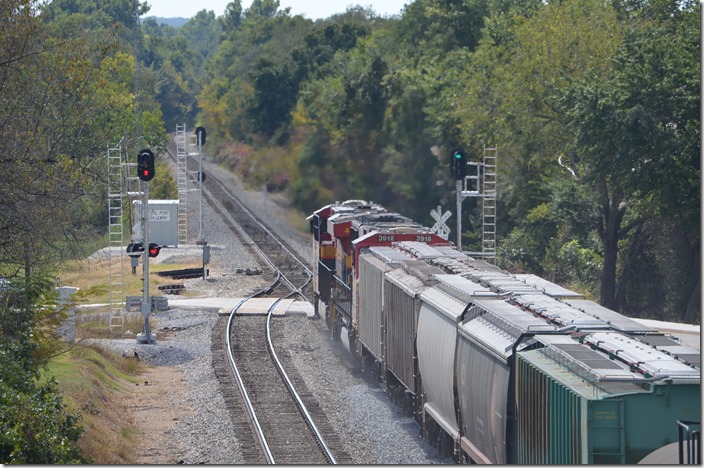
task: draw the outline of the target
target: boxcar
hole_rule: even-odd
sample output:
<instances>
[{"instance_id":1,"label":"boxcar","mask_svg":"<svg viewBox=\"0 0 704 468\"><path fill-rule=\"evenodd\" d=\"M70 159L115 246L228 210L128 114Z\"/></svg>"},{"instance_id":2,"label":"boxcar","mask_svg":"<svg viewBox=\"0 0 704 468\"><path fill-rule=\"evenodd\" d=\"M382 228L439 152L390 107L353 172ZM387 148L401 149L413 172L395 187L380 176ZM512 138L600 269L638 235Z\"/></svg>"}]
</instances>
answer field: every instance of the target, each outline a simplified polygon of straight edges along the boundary
<instances>
[{"instance_id":1,"label":"boxcar","mask_svg":"<svg viewBox=\"0 0 704 468\"><path fill-rule=\"evenodd\" d=\"M543 347L518 353L516 361L516 389L517 402L515 462L522 464L567 464L580 463L635 464L656 449L678 440L676 421L689 419L701 413L699 371L633 338L615 332L598 332L579 337L563 336L537 336Z\"/></svg>"}]
</instances>

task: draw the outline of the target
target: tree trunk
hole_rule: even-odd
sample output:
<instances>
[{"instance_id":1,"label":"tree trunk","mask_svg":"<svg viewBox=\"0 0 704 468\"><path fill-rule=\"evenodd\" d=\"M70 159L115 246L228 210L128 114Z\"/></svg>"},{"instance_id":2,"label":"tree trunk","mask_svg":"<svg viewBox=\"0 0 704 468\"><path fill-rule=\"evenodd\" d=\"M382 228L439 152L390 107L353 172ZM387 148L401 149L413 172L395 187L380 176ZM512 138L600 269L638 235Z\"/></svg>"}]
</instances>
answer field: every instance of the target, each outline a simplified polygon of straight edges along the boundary
<instances>
[{"instance_id":1,"label":"tree trunk","mask_svg":"<svg viewBox=\"0 0 704 468\"><path fill-rule=\"evenodd\" d=\"M632 273L635 260L642 249L646 237L642 223L638 223L635 227L634 232L628 246L628 250L622 262L622 270L619 278L617 279L615 297L614 310L622 311L626 311L626 300L629 287L633 287L632 278ZM619 237L623 236L622 233Z\"/></svg>"},{"instance_id":2,"label":"tree trunk","mask_svg":"<svg viewBox=\"0 0 704 468\"><path fill-rule=\"evenodd\" d=\"M688 302L688 304L683 317L683 322L691 324L701 324L701 277L697 282L697 284L692 293Z\"/></svg>"},{"instance_id":3,"label":"tree trunk","mask_svg":"<svg viewBox=\"0 0 704 468\"><path fill-rule=\"evenodd\" d=\"M25 286L28 290L30 284L31 274L31 261L30 248L29 241L25 240L24 243L24 264L25 282Z\"/></svg>"},{"instance_id":4,"label":"tree trunk","mask_svg":"<svg viewBox=\"0 0 704 468\"><path fill-rule=\"evenodd\" d=\"M600 304L606 307L616 311L617 266L619 233L625 210L625 205L622 204L623 198L620 194L612 192L610 196L606 182L602 182L600 189L602 213L598 229L603 246L603 268L601 276Z\"/></svg>"}]
</instances>

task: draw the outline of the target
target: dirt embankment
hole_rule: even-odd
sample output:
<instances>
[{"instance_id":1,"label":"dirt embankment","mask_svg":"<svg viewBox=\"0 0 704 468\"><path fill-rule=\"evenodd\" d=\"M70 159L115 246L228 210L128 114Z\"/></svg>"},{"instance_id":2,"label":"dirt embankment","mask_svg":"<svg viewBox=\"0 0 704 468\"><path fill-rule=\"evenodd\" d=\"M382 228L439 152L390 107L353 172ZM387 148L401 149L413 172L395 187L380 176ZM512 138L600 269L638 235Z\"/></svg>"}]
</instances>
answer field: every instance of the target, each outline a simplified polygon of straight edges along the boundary
<instances>
[{"instance_id":1,"label":"dirt embankment","mask_svg":"<svg viewBox=\"0 0 704 468\"><path fill-rule=\"evenodd\" d=\"M127 395L124 401L126 411L130 413L136 433L137 441L133 463L138 464L177 464L182 458L176 447L170 444L168 433L183 417L190 416L194 410L189 406L185 397L188 391L188 383L183 377L181 371L174 367L153 367L143 374L143 381L133 387L133 391Z\"/></svg>"}]
</instances>

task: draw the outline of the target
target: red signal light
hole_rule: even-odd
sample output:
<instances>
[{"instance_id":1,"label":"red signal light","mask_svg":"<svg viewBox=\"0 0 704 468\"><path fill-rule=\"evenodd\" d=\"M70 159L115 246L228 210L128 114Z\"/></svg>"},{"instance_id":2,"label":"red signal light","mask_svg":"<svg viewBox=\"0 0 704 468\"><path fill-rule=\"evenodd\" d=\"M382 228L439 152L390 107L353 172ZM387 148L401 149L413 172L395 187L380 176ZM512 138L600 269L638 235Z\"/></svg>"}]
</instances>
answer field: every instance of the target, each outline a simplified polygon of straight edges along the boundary
<instances>
[{"instance_id":1,"label":"red signal light","mask_svg":"<svg viewBox=\"0 0 704 468\"><path fill-rule=\"evenodd\" d=\"M150 243L149 245L148 254L149 252L149 257L156 257L158 256L160 252L161 246L155 243Z\"/></svg>"},{"instance_id":2,"label":"red signal light","mask_svg":"<svg viewBox=\"0 0 704 468\"><path fill-rule=\"evenodd\" d=\"M138 176L140 180L145 181L150 181L154 176L154 156L151 150L147 149L142 149L138 155L137 162Z\"/></svg>"}]
</instances>

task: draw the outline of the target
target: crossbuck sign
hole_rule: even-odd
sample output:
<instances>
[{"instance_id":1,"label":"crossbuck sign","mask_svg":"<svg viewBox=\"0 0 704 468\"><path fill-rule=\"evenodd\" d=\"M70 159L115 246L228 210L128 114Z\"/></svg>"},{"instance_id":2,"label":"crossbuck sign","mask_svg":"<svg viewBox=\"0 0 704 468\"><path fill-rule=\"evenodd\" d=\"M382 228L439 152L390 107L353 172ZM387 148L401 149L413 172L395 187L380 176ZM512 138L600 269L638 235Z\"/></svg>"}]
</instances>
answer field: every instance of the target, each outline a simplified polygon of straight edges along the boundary
<instances>
[{"instance_id":1,"label":"crossbuck sign","mask_svg":"<svg viewBox=\"0 0 704 468\"><path fill-rule=\"evenodd\" d=\"M449 227L445 223L451 216L451 211L446 211L443 215L442 212L441 206L437 206L436 210L431 210L430 215L436 222L432 228L431 227L431 232L435 233L440 237L446 240L449 238L450 231Z\"/></svg>"}]
</instances>

